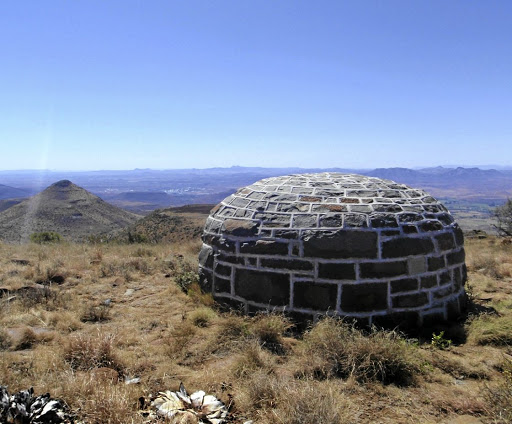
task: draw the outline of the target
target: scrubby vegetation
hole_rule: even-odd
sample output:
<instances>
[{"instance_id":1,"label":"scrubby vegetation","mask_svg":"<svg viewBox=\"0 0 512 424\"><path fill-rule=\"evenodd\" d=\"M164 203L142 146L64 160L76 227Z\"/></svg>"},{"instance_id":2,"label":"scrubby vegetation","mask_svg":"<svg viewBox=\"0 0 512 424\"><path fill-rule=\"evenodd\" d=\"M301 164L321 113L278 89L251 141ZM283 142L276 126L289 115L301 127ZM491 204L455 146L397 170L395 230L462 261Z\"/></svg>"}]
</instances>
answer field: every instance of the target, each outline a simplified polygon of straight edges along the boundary
<instances>
[{"instance_id":1,"label":"scrubby vegetation","mask_svg":"<svg viewBox=\"0 0 512 424\"><path fill-rule=\"evenodd\" d=\"M473 301L467 319L413 340L395 331L360 330L348 323L332 318L324 318L301 333L287 317L272 313L246 317L218 310L210 295L201 294L197 284L197 254L200 243L162 244L97 245L59 244L0 245L0 384L8 385L11 392L34 385L36 393L50 392L54 397L61 397L88 423L141 423L146 420L138 413L138 398L167 389L176 390L182 381L191 390L202 390L214 394L229 406L231 422L242 423L250 419L262 424L450 422L459 416L471 415L486 423L511 422L512 394L511 364L512 304L512 247L492 238L467 242L469 281ZM126 385L124 381L140 376L140 383Z\"/></svg>"}]
</instances>

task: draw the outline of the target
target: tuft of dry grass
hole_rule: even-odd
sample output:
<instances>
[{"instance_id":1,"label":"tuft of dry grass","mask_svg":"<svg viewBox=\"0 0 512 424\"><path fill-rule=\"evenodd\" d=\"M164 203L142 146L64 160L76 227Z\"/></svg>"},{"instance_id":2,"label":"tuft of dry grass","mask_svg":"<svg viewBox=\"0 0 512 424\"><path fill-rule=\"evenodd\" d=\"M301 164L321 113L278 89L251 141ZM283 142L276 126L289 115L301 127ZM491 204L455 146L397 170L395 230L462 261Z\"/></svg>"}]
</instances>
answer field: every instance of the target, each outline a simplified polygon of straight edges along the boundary
<instances>
[{"instance_id":1,"label":"tuft of dry grass","mask_svg":"<svg viewBox=\"0 0 512 424\"><path fill-rule=\"evenodd\" d=\"M493 422L497 424L507 424L512 422L512 360L505 360L502 367L502 372L503 378L501 382L492 386L490 385L486 386L484 393L484 397L488 405Z\"/></svg>"},{"instance_id":2,"label":"tuft of dry grass","mask_svg":"<svg viewBox=\"0 0 512 424\"><path fill-rule=\"evenodd\" d=\"M304 335L304 343L302 355L302 359L299 363L299 369L295 372L306 377L325 378L339 377L343 378L354 377L357 381L364 382L376 381L386 384L393 384L404 386L413 384L416 375L420 373L417 348L411 345L395 331L373 330L368 333L364 333L353 326L334 318L325 318Z\"/></svg>"},{"instance_id":3,"label":"tuft of dry grass","mask_svg":"<svg viewBox=\"0 0 512 424\"><path fill-rule=\"evenodd\" d=\"M7 350L11 347L12 341L11 337L9 335L5 330L1 329L0 330L0 351Z\"/></svg>"},{"instance_id":4,"label":"tuft of dry grass","mask_svg":"<svg viewBox=\"0 0 512 424\"><path fill-rule=\"evenodd\" d=\"M257 315L251 324L250 328L252 333L255 335L262 347L278 354L284 354L285 350L283 344L283 335L293 326L288 319L282 315L272 313L270 314L263 314Z\"/></svg>"},{"instance_id":5,"label":"tuft of dry grass","mask_svg":"<svg viewBox=\"0 0 512 424\"><path fill-rule=\"evenodd\" d=\"M213 321L218 317L217 313L212 309L208 307L200 307L193 311L188 315L188 319L197 327L206 327L210 326Z\"/></svg>"},{"instance_id":6,"label":"tuft of dry grass","mask_svg":"<svg viewBox=\"0 0 512 424\"><path fill-rule=\"evenodd\" d=\"M63 349L63 357L73 370L87 371L92 369L105 367L115 370L121 375L125 367L115 350L114 346L115 336L112 334L104 334L98 331L96 335L89 335L79 334L71 336L67 341Z\"/></svg>"},{"instance_id":7,"label":"tuft of dry grass","mask_svg":"<svg viewBox=\"0 0 512 424\"><path fill-rule=\"evenodd\" d=\"M512 345L512 313L502 316L498 316L495 314L482 314L471 320L468 326L468 340L470 343L482 345L508 346Z\"/></svg>"}]
</instances>

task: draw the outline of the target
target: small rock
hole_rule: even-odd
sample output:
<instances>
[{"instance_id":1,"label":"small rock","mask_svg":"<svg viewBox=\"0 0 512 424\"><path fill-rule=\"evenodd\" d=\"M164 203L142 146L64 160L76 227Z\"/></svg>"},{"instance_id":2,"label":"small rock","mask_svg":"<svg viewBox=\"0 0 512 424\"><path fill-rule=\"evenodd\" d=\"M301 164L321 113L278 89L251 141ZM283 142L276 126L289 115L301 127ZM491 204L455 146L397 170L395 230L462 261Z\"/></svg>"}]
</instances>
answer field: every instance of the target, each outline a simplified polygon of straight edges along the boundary
<instances>
[{"instance_id":1,"label":"small rock","mask_svg":"<svg viewBox=\"0 0 512 424\"><path fill-rule=\"evenodd\" d=\"M134 289L127 289L124 294L124 296L129 296L133 295L134 291Z\"/></svg>"}]
</instances>

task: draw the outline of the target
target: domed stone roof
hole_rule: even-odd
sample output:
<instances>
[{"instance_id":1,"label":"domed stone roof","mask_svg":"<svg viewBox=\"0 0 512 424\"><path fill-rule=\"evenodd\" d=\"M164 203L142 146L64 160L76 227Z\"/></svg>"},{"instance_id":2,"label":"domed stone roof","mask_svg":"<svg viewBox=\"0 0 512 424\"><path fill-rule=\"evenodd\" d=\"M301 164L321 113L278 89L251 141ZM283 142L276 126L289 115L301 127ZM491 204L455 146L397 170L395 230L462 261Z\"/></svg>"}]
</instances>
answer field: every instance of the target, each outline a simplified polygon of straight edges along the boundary
<instances>
[{"instance_id":1,"label":"domed stone roof","mask_svg":"<svg viewBox=\"0 0 512 424\"><path fill-rule=\"evenodd\" d=\"M200 258L200 275L203 289L213 292L215 299L249 313L264 309L281 310L294 316L315 319L320 313L351 317L365 324L416 326L458 317L465 304L464 284L466 277L462 232L446 208L437 200L423 191L387 180L352 174L320 173L291 175L264 179L237 191L215 207L206 221Z\"/></svg>"}]
</instances>

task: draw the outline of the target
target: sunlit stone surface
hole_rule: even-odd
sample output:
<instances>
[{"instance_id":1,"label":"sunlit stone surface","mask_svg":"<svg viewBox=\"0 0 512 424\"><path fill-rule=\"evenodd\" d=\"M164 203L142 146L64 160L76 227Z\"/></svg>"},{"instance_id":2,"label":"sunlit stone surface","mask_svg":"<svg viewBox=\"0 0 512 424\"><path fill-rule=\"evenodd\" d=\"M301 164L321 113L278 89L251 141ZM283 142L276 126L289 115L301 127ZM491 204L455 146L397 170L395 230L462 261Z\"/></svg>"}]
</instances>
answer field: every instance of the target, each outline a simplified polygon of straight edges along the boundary
<instances>
[{"instance_id":1,"label":"sunlit stone surface","mask_svg":"<svg viewBox=\"0 0 512 424\"><path fill-rule=\"evenodd\" d=\"M203 289L212 292L216 300L248 313L264 310L284 311L299 319L314 319L323 314L351 317L364 325L415 327L458 317L465 305L466 298L464 288L466 277L462 231L442 204L423 191L387 180L351 174L323 173L293 175L264 179L240 190L225 199L212 210L205 226L200 261L200 276Z\"/></svg>"}]
</instances>

